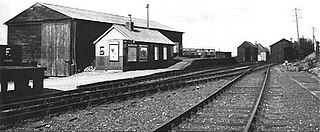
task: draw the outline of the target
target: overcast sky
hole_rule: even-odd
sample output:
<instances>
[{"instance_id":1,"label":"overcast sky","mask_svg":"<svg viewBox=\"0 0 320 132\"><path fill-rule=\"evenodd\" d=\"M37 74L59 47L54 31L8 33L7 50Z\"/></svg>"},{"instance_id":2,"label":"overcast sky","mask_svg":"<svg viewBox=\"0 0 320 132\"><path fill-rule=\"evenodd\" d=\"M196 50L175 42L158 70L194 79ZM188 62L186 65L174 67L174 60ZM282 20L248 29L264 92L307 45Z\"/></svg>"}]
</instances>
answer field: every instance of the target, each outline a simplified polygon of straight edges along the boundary
<instances>
[{"instance_id":1,"label":"overcast sky","mask_svg":"<svg viewBox=\"0 0 320 132\"><path fill-rule=\"evenodd\" d=\"M136 18L146 19L146 5L150 3L150 20L153 20L184 32L183 39L183 45L187 48L213 48L217 50L229 51L236 55L236 48L244 41L249 41L253 43L257 42L267 47L283 38L297 40L295 17L294 19L294 8L302 9L298 13L300 17L299 22L300 36L307 38L312 38L312 27L317 28L315 33L317 40L320 40L319 36L320 32L320 19L319 15L320 11L320 3L315 0L218 0L129 0L0 0L0 23L4 23L37 2L41 2L71 7L119 15L126 16L129 14ZM0 44L7 44L7 25L0 25Z\"/></svg>"}]
</instances>

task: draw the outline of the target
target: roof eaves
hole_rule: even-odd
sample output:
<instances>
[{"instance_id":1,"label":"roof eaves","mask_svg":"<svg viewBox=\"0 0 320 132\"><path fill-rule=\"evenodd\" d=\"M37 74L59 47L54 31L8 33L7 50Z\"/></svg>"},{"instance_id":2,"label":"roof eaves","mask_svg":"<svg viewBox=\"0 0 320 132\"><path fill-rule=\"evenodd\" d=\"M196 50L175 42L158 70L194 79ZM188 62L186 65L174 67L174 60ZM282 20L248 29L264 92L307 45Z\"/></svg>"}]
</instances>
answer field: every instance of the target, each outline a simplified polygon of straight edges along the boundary
<instances>
[{"instance_id":1,"label":"roof eaves","mask_svg":"<svg viewBox=\"0 0 320 132\"><path fill-rule=\"evenodd\" d=\"M132 40L134 39L129 36L123 31L119 28L116 27L118 26L113 25L114 28L120 33L126 37L130 40ZM119 26L121 26L120 24Z\"/></svg>"},{"instance_id":2,"label":"roof eaves","mask_svg":"<svg viewBox=\"0 0 320 132\"><path fill-rule=\"evenodd\" d=\"M118 27L114 25L111 27L106 31L98 38L92 43L95 45L97 43L108 34L111 30L115 29L116 30L121 34L127 38L129 39L127 40L133 40L133 39L124 33L121 29L117 28Z\"/></svg>"}]
</instances>

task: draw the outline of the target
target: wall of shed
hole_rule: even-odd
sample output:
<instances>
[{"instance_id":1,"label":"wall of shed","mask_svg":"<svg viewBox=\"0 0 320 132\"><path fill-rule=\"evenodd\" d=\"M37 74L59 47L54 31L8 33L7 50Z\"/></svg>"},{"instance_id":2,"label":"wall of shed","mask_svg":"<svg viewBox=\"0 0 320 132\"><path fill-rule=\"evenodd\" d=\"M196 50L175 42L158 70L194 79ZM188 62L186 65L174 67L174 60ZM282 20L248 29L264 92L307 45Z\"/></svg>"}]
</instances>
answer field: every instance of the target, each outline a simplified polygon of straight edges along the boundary
<instances>
[{"instance_id":1,"label":"wall of shed","mask_svg":"<svg viewBox=\"0 0 320 132\"><path fill-rule=\"evenodd\" d=\"M47 76L68 76L72 73L70 71L71 59L72 61L71 54L71 23L68 21L55 21L57 22L52 21L52 22L49 21L42 24L41 48L41 66L46 67L47 67L47 71L46 69L45 74Z\"/></svg>"},{"instance_id":2,"label":"wall of shed","mask_svg":"<svg viewBox=\"0 0 320 132\"><path fill-rule=\"evenodd\" d=\"M22 47L22 61L23 65L31 65L35 66L40 63L41 55L41 24L37 23L29 23L25 24L13 25L8 25L8 45L21 45Z\"/></svg>"},{"instance_id":3,"label":"wall of shed","mask_svg":"<svg viewBox=\"0 0 320 132\"><path fill-rule=\"evenodd\" d=\"M240 62L251 62L258 61L258 50L257 48L244 45L242 45L238 47L237 50L237 60Z\"/></svg>"},{"instance_id":4,"label":"wall of shed","mask_svg":"<svg viewBox=\"0 0 320 132\"><path fill-rule=\"evenodd\" d=\"M95 46L96 46L96 56L95 61L96 69L103 70L121 70L125 71L132 70L138 70L147 69L162 68L167 67L175 63L173 59L173 46L171 45L155 44L151 43L137 42L133 43L132 41L125 40L121 40L107 39L107 37L103 37ZM119 56L118 61L111 61L110 58L110 44L119 44ZM137 61L128 61L129 54L128 53L128 45L132 45L132 44L136 45L137 50L136 53L136 57ZM148 60L144 61L139 60L139 46L141 46L142 45L147 45L147 59ZM163 48L165 46L166 46L168 51L167 50L167 55L168 59L167 60L163 60L163 53L164 55ZM154 47L157 46L159 50L158 52L159 56L158 55L158 60L155 60L155 52Z\"/></svg>"},{"instance_id":5,"label":"wall of shed","mask_svg":"<svg viewBox=\"0 0 320 132\"><path fill-rule=\"evenodd\" d=\"M170 66L175 63L177 62L173 60L173 45L169 45L161 44L149 43L137 42L134 44L141 45L148 45L148 49L147 56L148 56L147 61L139 61L139 58L137 62L128 62L128 44L132 44L132 42L128 41L127 40L124 44L123 69L124 71L133 70L151 69L160 68L164 68ZM157 47L159 48L159 56L158 60L155 60L155 52L154 48ZM164 60L164 52L163 47L167 47L167 60Z\"/></svg>"},{"instance_id":6,"label":"wall of shed","mask_svg":"<svg viewBox=\"0 0 320 132\"><path fill-rule=\"evenodd\" d=\"M290 60L289 61L294 59L294 57L293 55L291 59L289 56L289 59L287 54L286 56L285 54L284 48L292 48L293 51L293 45L288 42L284 41L282 41L278 43L273 45L270 47L271 53L271 58L273 62L277 62L281 63L284 62L285 59L286 59ZM284 57L288 57L286 58Z\"/></svg>"},{"instance_id":7,"label":"wall of shed","mask_svg":"<svg viewBox=\"0 0 320 132\"><path fill-rule=\"evenodd\" d=\"M97 70L123 70L123 40L111 40L104 37L99 42L95 44L96 53L95 64ZM110 45L108 44L117 44L118 46L118 61L110 61Z\"/></svg>"}]
</instances>

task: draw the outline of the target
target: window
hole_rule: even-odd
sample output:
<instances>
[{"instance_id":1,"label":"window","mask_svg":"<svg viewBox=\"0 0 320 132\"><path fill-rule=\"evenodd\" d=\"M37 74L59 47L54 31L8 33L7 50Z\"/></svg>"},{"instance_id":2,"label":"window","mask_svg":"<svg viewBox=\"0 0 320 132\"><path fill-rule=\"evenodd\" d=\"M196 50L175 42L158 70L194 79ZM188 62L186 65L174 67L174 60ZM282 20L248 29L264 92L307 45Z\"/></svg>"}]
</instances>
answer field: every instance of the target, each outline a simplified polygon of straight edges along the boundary
<instances>
[{"instance_id":1,"label":"window","mask_svg":"<svg viewBox=\"0 0 320 132\"><path fill-rule=\"evenodd\" d=\"M154 49L154 60L159 60L159 50L158 46L155 46Z\"/></svg>"},{"instance_id":2,"label":"window","mask_svg":"<svg viewBox=\"0 0 320 132\"><path fill-rule=\"evenodd\" d=\"M167 60L168 59L168 55L167 57L168 54L167 53L167 47L165 45L163 48L163 60Z\"/></svg>"},{"instance_id":3,"label":"window","mask_svg":"<svg viewBox=\"0 0 320 132\"><path fill-rule=\"evenodd\" d=\"M128 47L128 62L136 62L137 60L137 45L129 44Z\"/></svg>"},{"instance_id":4,"label":"window","mask_svg":"<svg viewBox=\"0 0 320 132\"><path fill-rule=\"evenodd\" d=\"M148 57L148 51L147 53L148 47L147 45L139 45L139 61L147 61Z\"/></svg>"}]
</instances>

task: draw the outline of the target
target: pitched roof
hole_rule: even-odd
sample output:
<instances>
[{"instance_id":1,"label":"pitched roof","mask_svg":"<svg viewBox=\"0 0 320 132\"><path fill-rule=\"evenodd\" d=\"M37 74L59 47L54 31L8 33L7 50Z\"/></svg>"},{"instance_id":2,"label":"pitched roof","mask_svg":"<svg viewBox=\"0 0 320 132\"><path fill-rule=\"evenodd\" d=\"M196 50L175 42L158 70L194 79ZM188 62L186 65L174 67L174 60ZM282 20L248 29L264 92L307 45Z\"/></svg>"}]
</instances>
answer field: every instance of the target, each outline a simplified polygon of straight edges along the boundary
<instances>
[{"instance_id":1,"label":"pitched roof","mask_svg":"<svg viewBox=\"0 0 320 132\"><path fill-rule=\"evenodd\" d=\"M116 30L129 40L131 40L139 42L159 43L160 44L170 44L174 45L174 43L169 39L159 32L160 31L149 29L136 27L135 26L133 31L132 31L128 29L124 26L115 24L98 38L98 39L94 41L94 45L95 44L101 40L104 37L112 30Z\"/></svg>"},{"instance_id":2,"label":"pitched roof","mask_svg":"<svg viewBox=\"0 0 320 132\"><path fill-rule=\"evenodd\" d=\"M258 47L258 52L269 52L269 49L263 46L259 43L257 44L256 45L257 49Z\"/></svg>"},{"instance_id":3,"label":"pitched roof","mask_svg":"<svg viewBox=\"0 0 320 132\"><path fill-rule=\"evenodd\" d=\"M241 46L247 45L251 47L257 47L255 45L250 42L246 41L245 41L239 46L237 47L243 47Z\"/></svg>"},{"instance_id":4,"label":"pitched roof","mask_svg":"<svg viewBox=\"0 0 320 132\"><path fill-rule=\"evenodd\" d=\"M118 24L124 24L128 21L128 17L117 15L105 13L98 12L81 9L74 8L57 5L50 4L44 3L37 3L31 7L29 8L31 8L34 6L44 6L62 14L63 14L71 18L83 20L88 20L92 21L109 23ZM175 29L159 23L154 21L149 21L149 27L151 28L165 30L178 32L182 32ZM147 23L147 21L142 19L133 18L132 20L135 24L137 26L142 27L146 27Z\"/></svg>"},{"instance_id":5,"label":"pitched roof","mask_svg":"<svg viewBox=\"0 0 320 132\"><path fill-rule=\"evenodd\" d=\"M269 46L270 47L271 47L283 41L286 42L291 43L289 44L294 44L292 42L284 38L275 43Z\"/></svg>"}]
</instances>

